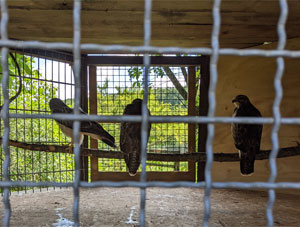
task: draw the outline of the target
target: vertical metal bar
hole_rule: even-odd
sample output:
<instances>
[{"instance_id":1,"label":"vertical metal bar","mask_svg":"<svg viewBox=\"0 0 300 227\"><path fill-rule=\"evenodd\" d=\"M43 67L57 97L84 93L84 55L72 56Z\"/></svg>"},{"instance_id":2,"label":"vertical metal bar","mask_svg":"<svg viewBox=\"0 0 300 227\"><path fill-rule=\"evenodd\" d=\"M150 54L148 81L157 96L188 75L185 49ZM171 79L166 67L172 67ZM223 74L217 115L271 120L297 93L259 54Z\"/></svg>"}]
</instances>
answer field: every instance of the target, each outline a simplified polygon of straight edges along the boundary
<instances>
[{"instance_id":1,"label":"vertical metal bar","mask_svg":"<svg viewBox=\"0 0 300 227\"><path fill-rule=\"evenodd\" d=\"M38 56L38 63L37 61L38 67L38 99L38 108L37 112L39 113L41 112L40 97L41 97L40 90L40 78L41 80L40 73L40 59ZM41 140L41 119L38 119L38 132L39 130L38 141L40 144ZM34 160L33 158L32 165L32 173L33 171L32 177L32 181L35 181L35 175L34 177L35 172L34 165L33 166ZM40 171L41 169L41 161L40 156L41 158L41 153L39 150L38 155L38 163ZM34 191L34 187L32 190ZM35 168L38 169L38 167ZM59 169L61 169L60 167Z\"/></svg>"},{"instance_id":2,"label":"vertical metal bar","mask_svg":"<svg viewBox=\"0 0 300 227\"><path fill-rule=\"evenodd\" d=\"M2 140L2 145L5 155L3 167L3 173L5 181L10 181L9 166L10 168L10 152L8 144L9 140L9 134L10 130L9 125L9 89L8 91L9 79L8 56L9 48L3 47L1 51L1 61L3 73L2 81L2 85L4 101L1 116L3 120L4 124L4 132ZM9 17L7 10L7 4L6 0L1 0L1 37L4 41L8 39L8 33L7 28ZM10 200L9 201L10 188L4 188L3 199L5 210L3 221L3 226L10 226L11 209Z\"/></svg>"},{"instance_id":3,"label":"vertical metal bar","mask_svg":"<svg viewBox=\"0 0 300 227\"><path fill-rule=\"evenodd\" d=\"M71 67L70 72L71 84L75 86L75 82L73 82L74 77L73 79L74 73L73 75L72 65L69 66ZM74 179L75 171L74 167L75 168L74 164L75 166L75 164L76 163L72 162L72 169L73 173L71 175L71 181L75 180ZM71 86L71 97L73 97L73 86ZM73 100L71 100L71 104L74 105ZM74 58L73 56L73 60L74 62ZM74 89L75 91L75 88Z\"/></svg>"},{"instance_id":4,"label":"vertical metal bar","mask_svg":"<svg viewBox=\"0 0 300 227\"><path fill-rule=\"evenodd\" d=\"M80 18L81 4L81 0L74 0L73 17L74 30L73 43L74 67L75 89L75 97L74 114L78 114L80 113L79 109L80 105L80 94L81 90L80 85L80 69L81 65L80 48L80 35L81 30L80 29L81 23ZM79 195L80 173L80 148L79 139L80 121L74 121L73 127L74 145L75 145L74 149L75 157L75 168L74 191L74 197L73 210L74 222L75 226L79 226Z\"/></svg>"},{"instance_id":5,"label":"vertical metal bar","mask_svg":"<svg viewBox=\"0 0 300 227\"><path fill-rule=\"evenodd\" d=\"M283 93L282 85L281 81L283 76L284 68L284 57L279 57L275 60L277 60L277 70L274 79L274 87L276 92L274 101L273 106L273 110L274 124L271 133L271 138L273 147L269 157L269 161L271 173L270 172L269 182L274 183L277 176L277 172L276 159L279 149L279 144L278 133L280 126L281 113L280 112L280 104L282 99ZM286 42L286 37L285 26L288 14L288 6L286 0L279 0L281 12L280 10L280 16L278 21L277 30L279 38L278 44L277 46L277 50L283 50L285 46ZM267 204L266 213L269 227L274 226L273 210L273 206L275 201L275 189L268 189L269 199Z\"/></svg>"},{"instance_id":6,"label":"vertical metal bar","mask_svg":"<svg viewBox=\"0 0 300 227\"><path fill-rule=\"evenodd\" d=\"M208 117L214 117L216 103L215 92L217 81L217 66L219 46L219 42L220 20L221 22L220 14L220 10L221 0L214 0L213 9L213 19L212 42L212 53L210 65L211 79L209 87L209 102ZM206 146L207 161L205 167L205 192L204 199L205 211L204 215L203 224L205 227L208 226L208 223L210 215L210 195L212 182L211 177L211 170L213 159L213 148L212 150L214 135L214 124L208 124L208 134Z\"/></svg>"},{"instance_id":7,"label":"vertical metal bar","mask_svg":"<svg viewBox=\"0 0 300 227\"><path fill-rule=\"evenodd\" d=\"M44 62L44 75L47 80L47 61L45 57ZM47 103L47 99L49 98L47 95L47 91L45 88L44 93L44 103ZM48 119L45 119L45 131L48 132L48 124L47 126ZM46 143L50 142L48 140L48 133L45 133L45 139ZM46 154L44 152L43 158L46 159L46 166L47 164L47 151ZM47 112L47 106L45 104L44 110L46 114ZM48 170L46 167L46 172L48 172ZM47 177L45 178L48 179ZM41 182L41 177L40 180ZM43 172L45 172L44 170ZM45 174L47 175L47 173Z\"/></svg>"},{"instance_id":8,"label":"vertical metal bar","mask_svg":"<svg viewBox=\"0 0 300 227\"><path fill-rule=\"evenodd\" d=\"M63 154L59 153L58 154L58 161L59 177L59 181L60 183L62 179L61 176L61 155ZM60 68L60 64L61 66L60 62L57 62L57 73L58 77L59 87L60 89L61 83L59 82L63 81L61 79ZM63 91L66 87L65 85L64 88L62 89ZM66 101L66 97L65 95L65 99ZM55 165L54 162L53 165ZM55 161L57 161L56 159ZM54 181L56 181L55 179Z\"/></svg>"},{"instance_id":9,"label":"vertical metal bar","mask_svg":"<svg viewBox=\"0 0 300 227\"><path fill-rule=\"evenodd\" d=\"M210 72L209 68L210 58L209 56L202 56L202 59L200 69L200 91L199 95L200 97L199 112L199 116L207 116L208 112L208 108L209 104L208 99L208 92L210 76ZM207 129L207 124L199 124L198 143L198 152L206 152ZM205 166L205 162L198 162L197 173L198 178L197 181L203 181L205 180L204 175Z\"/></svg>"},{"instance_id":10,"label":"vertical metal bar","mask_svg":"<svg viewBox=\"0 0 300 227\"><path fill-rule=\"evenodd\" d=\"M143 58L143 62L144 68L143 72L144 88L142 108L142 116L141 139L141 160L142 170L140 178L140 182L145 182L147 177L146 172L147 148L148 125L149 121L149 115L147 110L148 92L149 66L150 68L150 54L146 53ZM144 21L144 46L149 46L151 39L151 20L152 4L152 0L145 0ZM146 188L141 188L140 207L140 227L144 227L146 222L145 217L146 195Z\"/></svg>"},{"instance_id":11,"label":"vertical metal bar","mask_svg":"<svg viewBox=\"0 0 300 227\"><path fill-rule=\"evenodd\" d=\"M23 131L23 140L25 143L26 139L26 132L25 127L26 129L26 122L29 121L24 118L23 121L24 130ZM26 106L24 101L25 99L25 94L23 91L23 113L24 115L27 111L26 110ZM23 77L25 76L24 65L24 51L22 54L23 60L22 69L23 67L23 72L20 73L23 73ZM24 164L25 162L25 158L26 152L27 151L23 150ZM25 190L26 193L26 187L23 189L22 187L21 190ZM26 164L24 167L26 173ZM21 179L24 179L23 175ZM26 179L26 174L25 176L25 181ZM24 171L23 169L22 172ZM21 160L21 157L20 158Z\"/></svg>"},{"instance_id":12,"label":"vertical metal bar","mask_svg":"<svg viewBox=\"0 0 300 227\"><path fill-rule=\"evenodd\" d=\"M30 104L31 102L30 109L32 115L34 113L33 104L33 92L34 88L33 77L33 57L31 54L30 59L30 81L31 85L30 90L31 94L30 99ZM31 141L33 142L37 142L33 139L36 138L32 135L34 135L33 130L34 126L33 126L37 119L31 119L30 131L31 137ZM25 181L27 180L27 175L29 175L28 177L30 177L30 173L31 171L31 179L29 180L33 181L33 176L32 171L29 170L30 172L28 174L25 168ZM33 162L34 158L34 154L32 150L31 152L31 168L32 170L34 165ZM24 152L24 161L26 167L27 165L27 159L26 152ZM23 71L25 67L25 63L23 63ZM23 60L25 60L25 56L23 54ZM26 126L25 125L24 131L26 130ZM34 192L34 190L32 187L32 191ZM28 164L29 166L29 163Z\"/></svg>"},{"instance_id":13,"label":"vertical metal bar","mask_svg":"<svg viewBox=\"0 0 300 227\"><path fill-rule=\"evenodd\" d=\"M54 96L54 73L53 69L54 71L53 62L53 58L51 58L51 84L52 92L52 96L51 98L55 97ZM54 124L54 120L52 120L52 130L51 141L54 142L54 130L53 132ZM54 165L52 165L52 175L53 179L55 179L54 170ZM54 154L51 154L49 160L51 159L53 164L54 162ZM60 143L60 132L59 134L59 145ZM48 168L48 161L47 163L47 170ZM48 175L47 178L48 180ZM55 190L55 187L54 188Z\"/></svg>"},{"instance_id":14,"label":"vertical metal bar","mask_svg":"<svg viewBox=\"0 0 300 227\"><path fill-rule=\"evenodd\" d=\"M68 167L68 163L67 165L68 161L67 155L65 152L64 156L66 169L65 167L65 178L66 180L64 181L68 182L68 169L69 171ZM67 63L65 61L64 64L64 80L65 82L68 81L67 78L67 71L66 73L67 67L66 68ZM67 92L66 83L65 86L65 97L67 97L67 93L66 90ZM66 57L65 55L65 59L66 61Z\"/></svg>"},{"instance_id":15,"label":"vertical metal bar","mask_svg":"<svg viewBox=\"0 0 300 227\"><path fill-rule=\"evenodd\" d=\"M19 167L19 154L20 150L17 148L15 149L16 153L16 162L17 174L17 178L18 178L20 174ZM16 119L15 124L16 135L18 135L18 119ZM18 99L17 97L15 101L16 103L16 109L15 113L19 113L18 108ZM15 64L14 70L14 74L17 75L17 71L16 67L17 67ZM17 54L15 51L14 56L17 61ZM18 194L20 190L20 189L21 188L17 188ZM26 139L27 138L23 138L24 142ZM24 109L23 112L24 113L25 113ZM25 128L25 123L24 126ZM25 129L24 132L25 134Z\"/></svg>"},{"instance_id":16,"label":"vertical metal bar","mask_svg":"<svg viewBox=\"0 0 300 227\"><path fill-rule=\"evenodd\" d=\"M97 67L93 65L90 65L89 68L89 100L90 106L89 104L90 110L89 114L97 114L97 77L96 73ZM91 157L91 181L92 181L97 177L98 173L98 158L96 157ZM98 141L94 139L90 138L90 148L94 149L98 149Z\"/></svg>"},{"instance_id":17,"label":"vertical metal bar","mask_svg":"<svg viewBox=\"0 0 300 227\"><path fill-rule=\"evenodd\" d=\"M196 114L196 75L195 66L189 66L188 69L188 116L195 116ZM188 125L188 151L189 153L196 152L196 124L190 123ZM195 179L195 162L193 161L189 161L188 163L188 167L189 175Z\"/></svg>"},{"instance_id":18,"label":"vertical metal bar","mask_svg":"<svg viewBox=\"0 0 300 227\"><path fill-rule=\"evenodd\" d=\"M81 68L81 107L87 114L88 110L88 99L87 80L87 60L86 62L87 55L83 55L82 57ZM80 163L81 177L81 181L88 181L88 157L86 156L80 156ZM88 137L86 136L84 136L84 140L82 144L82 147L88 147Z\"/></svg>"}]
</instances>

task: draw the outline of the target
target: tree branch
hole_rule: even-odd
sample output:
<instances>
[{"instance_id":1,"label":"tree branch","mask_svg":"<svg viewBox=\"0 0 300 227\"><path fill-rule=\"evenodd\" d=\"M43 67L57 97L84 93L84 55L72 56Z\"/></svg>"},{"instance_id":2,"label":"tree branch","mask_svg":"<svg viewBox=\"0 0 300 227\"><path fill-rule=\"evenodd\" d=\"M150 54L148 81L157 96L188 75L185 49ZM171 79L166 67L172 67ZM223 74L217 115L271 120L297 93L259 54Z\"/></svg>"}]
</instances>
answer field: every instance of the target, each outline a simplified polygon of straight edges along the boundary
<instances>
[{"instance_id":1,"label":"tree branch","mask_svg":"<svg viewBox=\"0 0 300 227\"><path fill-rule=\"evenodd\" d=\"M206 154L202 153L194 152L196 153L176 154L161 154L147 153L147 161L163 161L168 162L191 161L206 161ZM68 153L68 145L56 145L34 144L26 143L13 140L9 140L9 145L11 146L34 151L41 151L53 153ZM81 148L81 155L86 156L91 156L100 158L104 158L123 159L123 153L119 151L111 151L90 149L86 148ZM214 153L214 162L235 162L240 161L238 153ZM300 156L300 145L292 147L280 148L277 158L282 158L296 156ZM261 150L259 154L256 155L256 160L263 160L268 159L270 154L271 150ZM0 142L2 142L2 138L0 136Z\"/></svg>"},{"instance_id":2,"label":"tree branch","mask_svg":"<svg viewBox=\"0 0 300 227\"><path fill-rule=\"evenodd\" d=\"M169 67L163 67L164 70L166 74L173 84L177 90L183 98L185 100L187 100L187 92L177 79L176 77Z\"/></svg>"},{"instance_id":3,"label":"tree branch","mask_svg":"<svg viewBox=\"0 0 300 227\"><path fill-rule=\"evenodd\" d=\"M186 70L185 67L181 67L181 70L184 77L186 83L187 83L188 75Z\"/></svg>"},{"instance_id":4,"label":"tree branch","mask_svg":"<svg viewBox=\"0 0 300 227\"><path fill-rule=\"evenodd\" d=\"M17 92L13 97L9 98L9 104L13 101L19 96L22 91L22 80L21 71L18 63L15 57L12 53L9 53L15 64L17 68L19 81L19 87ZM0 106L0 113L2 109L4 104Z\"/></svg>"}]
</instances>

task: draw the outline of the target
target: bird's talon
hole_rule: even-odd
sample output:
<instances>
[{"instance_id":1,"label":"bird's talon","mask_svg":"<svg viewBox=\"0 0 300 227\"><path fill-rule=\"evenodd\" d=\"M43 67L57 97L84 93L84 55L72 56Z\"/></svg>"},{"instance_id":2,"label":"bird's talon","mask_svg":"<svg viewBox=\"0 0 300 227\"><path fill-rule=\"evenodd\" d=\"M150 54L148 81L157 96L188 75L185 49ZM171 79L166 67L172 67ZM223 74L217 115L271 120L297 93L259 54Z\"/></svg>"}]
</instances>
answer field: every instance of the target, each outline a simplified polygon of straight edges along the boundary
<instances>
[{"instance_id":1,"label":"bird's talon","mask_svg":"<svg viewBox=\"0 0 300 227\"><path fill-rule=\"evenodd\" d=\"M71 143L68 148L68 152L69 154L73 154L73 145Z\"/></svg>"},{"instance_id":2,"label":"bird's talon","mask_svg":"<svg viewBox=\"0 0 300 227\"><path fill-rule=\"evenodd\" d=\"M72 143L69 143L65 150L67 154L73 154L73 147Z\"/></svg>"}]
</instances>

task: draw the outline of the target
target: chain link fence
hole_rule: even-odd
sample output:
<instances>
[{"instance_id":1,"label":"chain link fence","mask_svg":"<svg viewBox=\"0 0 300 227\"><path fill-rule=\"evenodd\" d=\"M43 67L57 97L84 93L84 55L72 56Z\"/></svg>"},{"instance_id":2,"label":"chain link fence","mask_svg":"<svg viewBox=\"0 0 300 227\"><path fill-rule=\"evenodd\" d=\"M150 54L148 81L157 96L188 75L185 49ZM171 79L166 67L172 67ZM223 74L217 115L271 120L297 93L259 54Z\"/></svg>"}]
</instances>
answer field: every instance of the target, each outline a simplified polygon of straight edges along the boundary
<instances>
[{"instance_id":1,"label":"chain link fence","mask_svg":"<svg viewBox=\"0 0 300 227\"><path fill-rule=\"evenodd\" d=\"M280 104L282 97L282 91L281 80L284 68L284 57L295 58L300 58L300 51L292 51L284 50L286 39L285 25L288 13L287 0L279 0L281 12L278 22L278 45L276 50L263 50L253 49L249 50L229 49L219 49L219 34L221 21L220 12L221 0L214 0L213 9L213 28L211 40L211 48L195 48L161 47L150 46L151 34L151 16L152 0L145 0L144 29L144 46L105 45L89 44L80 44L81 30L80 24L81 6L81 0L75 0L73 12L74 32L73 43L49 43L34 41L16 41L8 39L7 26L9 17L6 0L1 0L1 32L2 36L0 42L2 58L3 75L2 82L4 101L1 117L4 123L3 146L5 157L3 168L4 180L0 182L0 186L4 189L3 201L5 206L5 214L2 226L9 226L11 211L9 196L11 187L45 187L49 186L74 187L74 197L73 212L75 225L79 226L79 187L139 187L141 192L140 203L140 226L145 226L146 187L184 187L205 188L204 202L205 210L203 221L204 226L208 226L210 214L210 193L213 188L227 188L250 189L257 188L269 190L269 199L266 210L268 226L273 226L273 207L275 200L275 188L300 189L300 183L283 182L275 183L277 172L275 159L279 149L278 131L281 124L300 124L300 118L281 118L280 111ZM32 48L64 50L73 51L74 57L75 95L75 110L73 115L18 114L9 114L9 107L8 81L9 75L7 59L10 48ZM10 181L9 169L10 163L10 152L8 144L10 131L9 120L21 118L40 119L64 119L67 117L74 120L75 152L75 178L73 183L64 183L44 182ZM99 116L95 115L87 116L79 115L80 93L80 51L93 51L109 53L115 52L144 53L144 58L143 76L144 82L143 107L143 113L141 117L121 116ZM209 92L209 109L207 117L179 117L148 116L146 109L148 97L148 93L150 58L150 53L162 54L169 53L180 54L198 54L211 56L210 67L211 74ZM118 121L142 122L142 170L139 182L116 182L102 181L89 183L80 181L80 174L79 121L88 119L105 122ZM214 116L216 104L215 93L216 86L218 79L217 64L219 55L254 56L273 57L277 58L277 68L274 80L276 94L273 105L273 118L241 118L219 117ZM208 135L206 146L207 160L205 170L205 181L196 183L190 182L147 182L146 164L147 156L146 150L147 142L147 126L149 122L161 122L202 123L208 124ZM233 182L212 182L211 173L211 168L213 160L213 154L212 145L214 137L214 123L233 123L231 122L253 124L273 124L272 135L273 148L269 159L271 171L269 182L253 182L249 183Z\"/></svg>"}]
</instances>

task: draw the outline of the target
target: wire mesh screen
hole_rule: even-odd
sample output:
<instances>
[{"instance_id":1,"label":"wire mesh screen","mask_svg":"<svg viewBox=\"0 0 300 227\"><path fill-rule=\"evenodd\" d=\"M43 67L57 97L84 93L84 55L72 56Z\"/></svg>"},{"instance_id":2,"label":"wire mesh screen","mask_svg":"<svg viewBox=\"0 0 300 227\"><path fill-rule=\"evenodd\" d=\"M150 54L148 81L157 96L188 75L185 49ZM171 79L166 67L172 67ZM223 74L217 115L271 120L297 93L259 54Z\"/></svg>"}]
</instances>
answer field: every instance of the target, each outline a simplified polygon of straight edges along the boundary
<instances>
[{"instance_id":1,"label":"wire mesh screen","mask_svg":"<svg viewBox=\"0 0 300 227\"><path fill-rule=\"evenodd\" d=\"M105 115L122 115L126 106L137 98L143 99L143 88L142 67L118 66L102 66L97 68L97 98L98 114ZM177 90L172 82L166 75L165 70L161 67L152 67L150 71L149 80L149 86L148 107L152 116L160 115L167 116L186 116L188 113L188 102L184 96ZM147 148L148 153L171 154L182 154L188 152L187 132L188 128L186 123L170 123L166 124L160 123L153 123L151 129L150 135ZM147 161L147 171L188 171L187 162L163 162ZM126 165L124 160L108 159L99 159L99 171L126 171ZM182 74L187 70L179 67L165 67L166 70L171 70L172 75L174 75L183 88L187 91L187 86L186 79ZM117 140L119 145L120 124L111 124L107 123L102 125L108 129ZM103 143L99 142L99 148L104 149L109 147Z\"/></svg>"},{"instance_id":2,"label":"wire mesh screen","mask_svg":"<svg viewBox=\"0 0 300 227\"><path fill-rule=\"evenodd\" d=\"M49 114L50 112L48 103L52 97L58 97L64 100L72 106L72 98L74 91L74 81L70 65L65 62L59 62L54 60L49 57L48 59L39 57L30 53L12 52L17 62L13 61L12 57L8 58L10 76L10 80L8 85L10 97L16 94L19 89L20 85L22 89L21 92L14 102L12 102L9 108L9 112L13 114ZM10 172L10 179L13 181L26 181L39 182L43 181L70 182L73 180L74 172L74 164L73 157L68 154L52 153L37 151L31 151L19 148L11 147L10 152L11 159ZM59 129L57 124L51 119L10 119L10 139L15 141L38 144L60 144L65 143L70 140L64 136ZM3 167L3 149L1 147L1 167ZM0 101L3 106L3 93L1 88L0 93L1 97ZM28 188L22 188L16 187L11 190L28 190ZM4 128L3 122L1 122L1 135L3 135ZM3 180L3 168L0 171L1 180ZM21 72L21 85L20 81L18 66Z\"/></svg>"},{"instance_id":3,"label":"wire mesh screen","mask_svg":"<svg viewBox=\"0 0 300 227\"><path fill-rule=\"evenodd\" d=\"M220 10L221 0L214 0L212 9L213 15L213 26L211 44L212 48L154 47L150 45L151 37L151 22L152 0L145 0L144 27L144 46L123 46L87 44L80 44L81 30L80 26L81 18L81 0L74 0L73 20L74 28L74 38L73 43L50 43L31 41L22 42L8 39L8 13L6 0L1 0L1 38L2 56L1 60L3 71L2 83L4 103L1 115L4 127L2 147L4 155L3 170L3 180L0 185L4 190L3 200L5 207L3 226L9 226L11 211L9 196L10 187L39 186L74 186L74 201L73 212L75 225L79 226L79 187L139 187L141 192L140 207L140 226L145 226L146 187L192 187L205 188L205 195L204 199L205 211L203 220L204 226L208 226L210 214L210 193L212 188L237 188L244 189L257 188L269 190L269 199L266 212L269 226L274 226L273 213L273 205L275 201L275 189L282 188L289 188L300 189L300 183L282 182L275 183L277 173L275 160L279 149L278 136L278 130L281 124L300 124L300 118L281 118L279 108L282 97L282 87L281 82L284 66L284 57L300 57L300 51L292 51L284 50L286 39L285 25L288 13L287 0L279 0L280 8L280 16L278 22L278 47L274 50L263 50L253 49L249 50L227 49L219 49L219 37L221 22ZM9 113L9 100L8 89L9 85L8 48L21 47L26 48L36 48L72 50L74 55L75 101L75 108L74 115L47 115L15 114ZM67 118L74 120L75 154L75 175L73 183L38 182L22 181L10 181L9 167L11 162L8 143L10 131L14 129L8 124L15 118L19 119L28 118L47 119L51 118L62 119ZM88 51L111 52L144 53L143 83L143 117L126 117L90 116L79 115L80 93L80 50ZM114 120L123 121L142 122L142 169L140 182L110 182L102 181L89 183L80 181L79 160L79 121L89 119L104 121ZM148 85L151 80L149 75L150 59L149 53L199 54L211 56L210 67L209 108L208 117L162 117L148 116L146 109L147 102L152 93L148 91ZM217 64L219 55L260 56L277 58L277 70L274 78L276 95L274 101L272 118L247 118L215 117L215 90L218 79ZM205 182L194 183L190 182L147 182L146 165L147 124L149 120L155 122L208 123L208 134L206 146L206 155ZM233 182L212 182L211 173L211 168L213 160L213 153L212 146L214 135L214 123L232 123L273 124L272 137L273 148L270 158L271 175L268 182L253 182L249 183Z\"/></svg>"}]
</instances>

